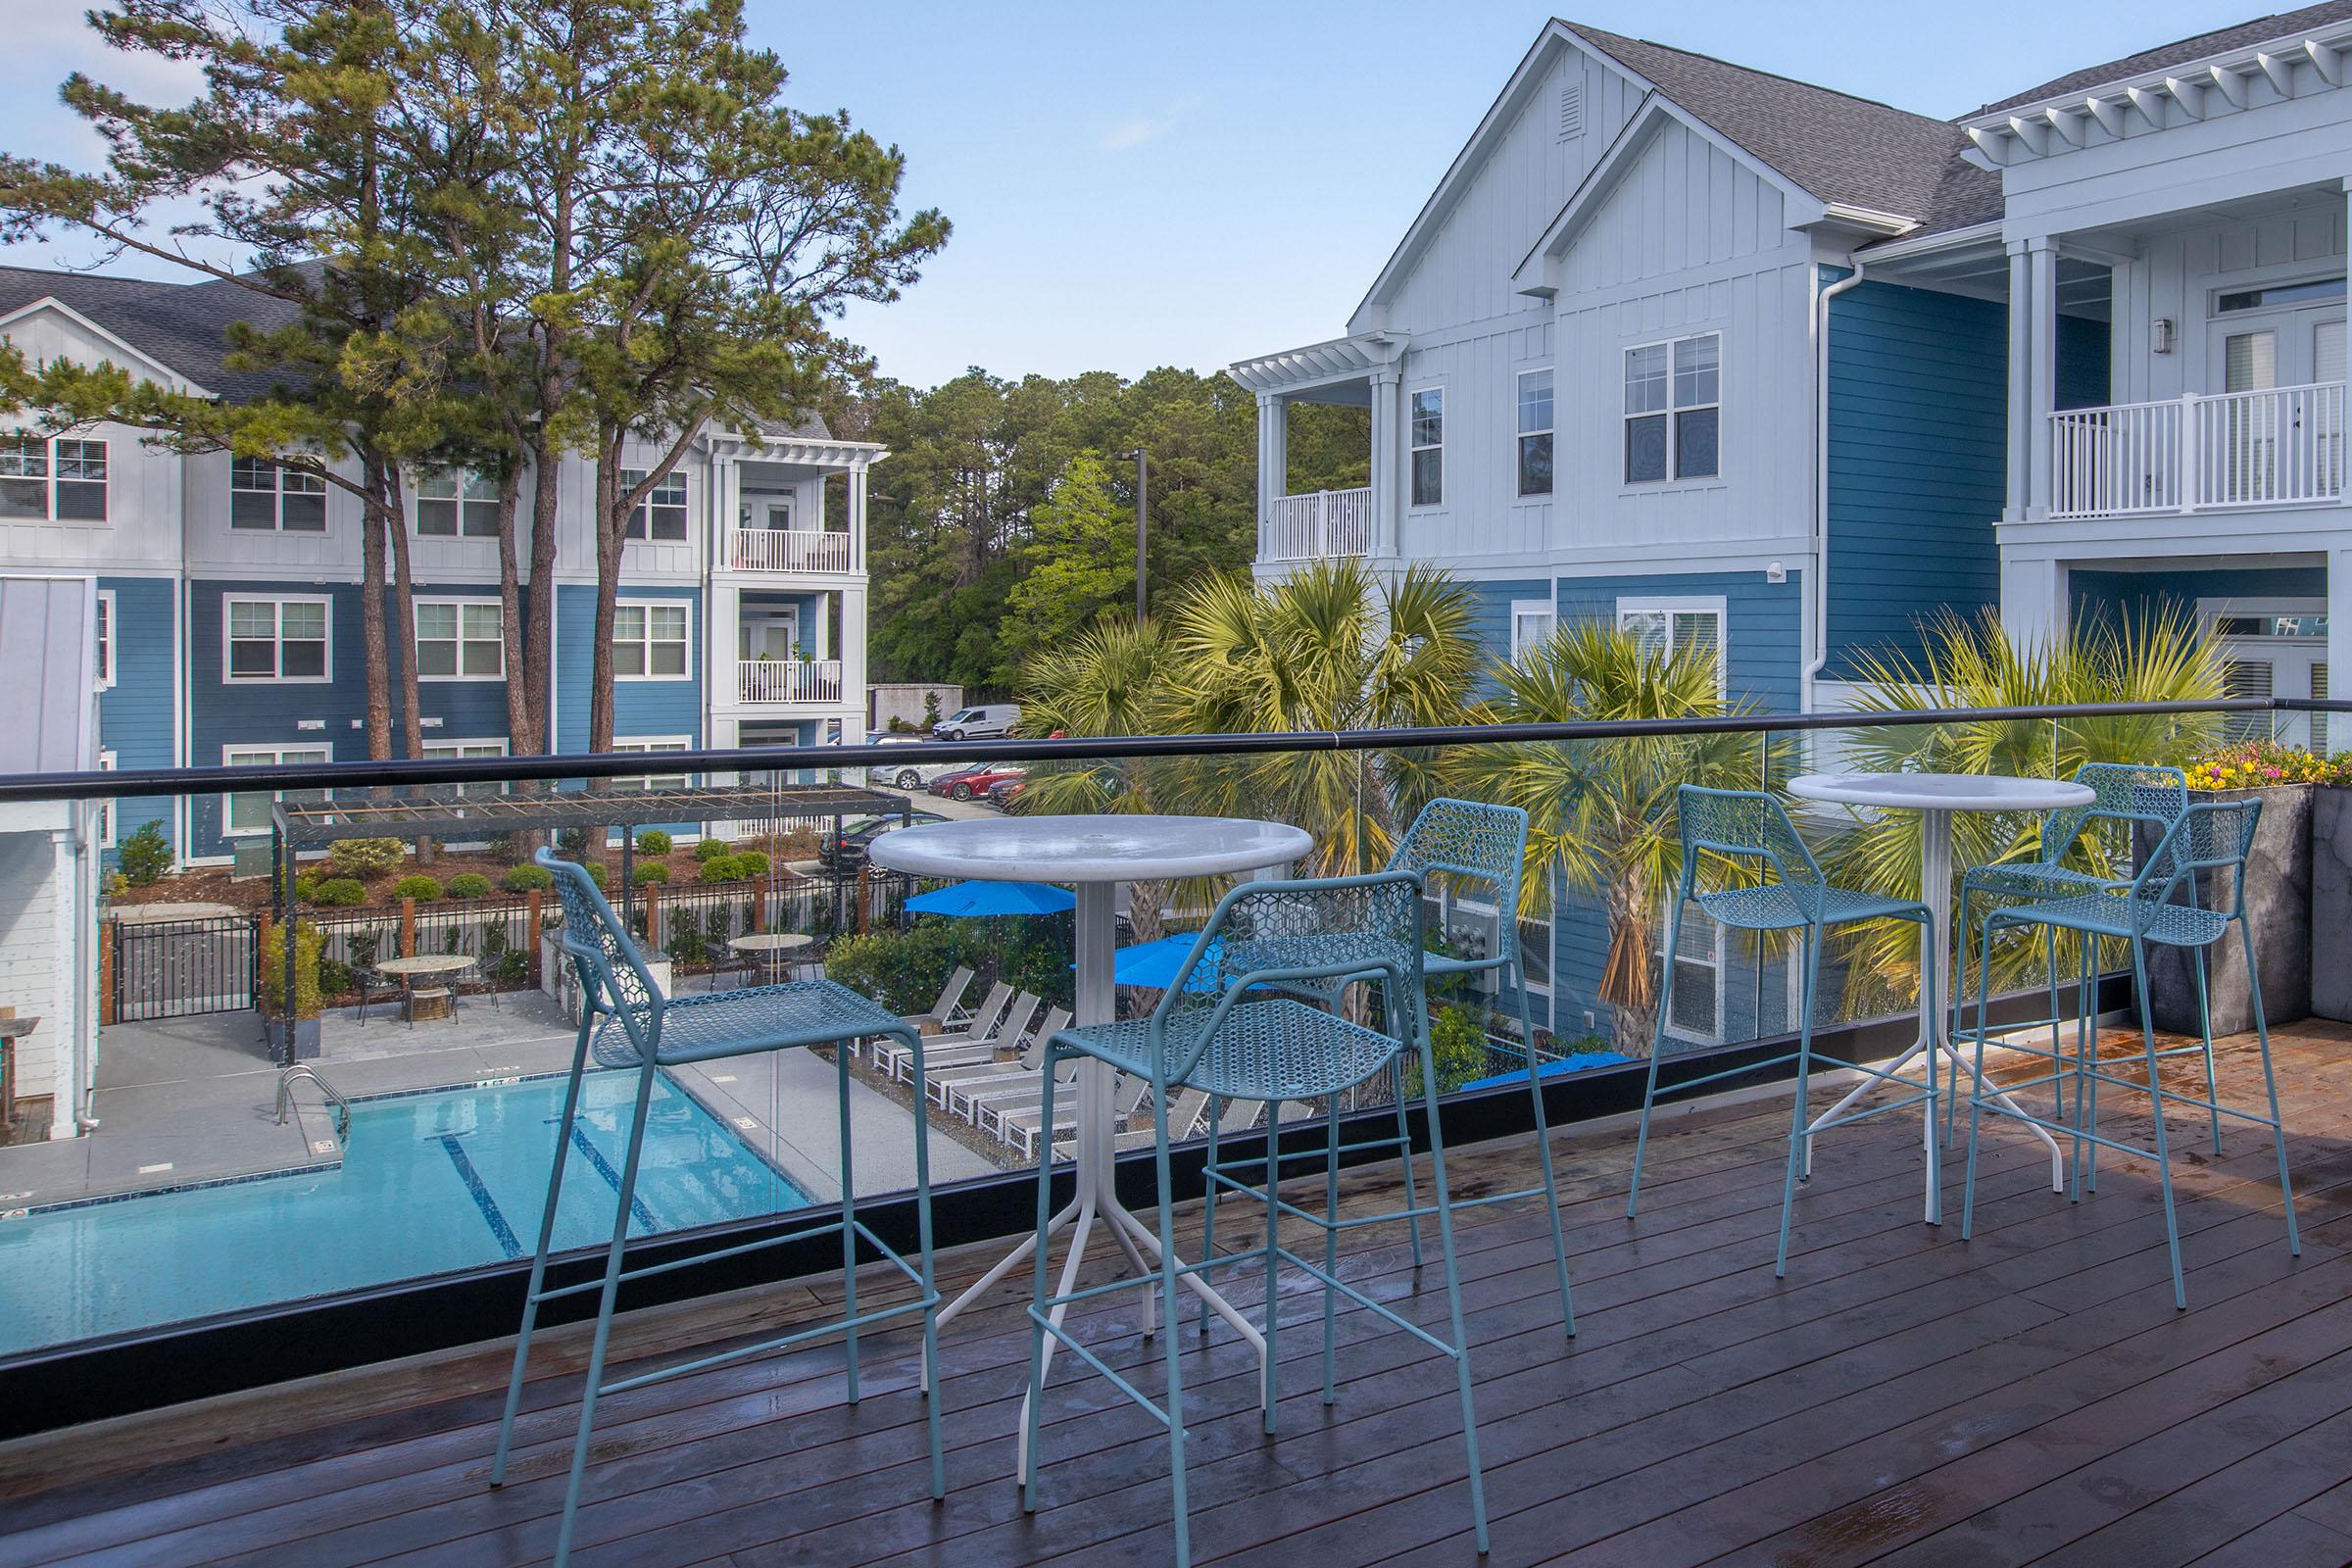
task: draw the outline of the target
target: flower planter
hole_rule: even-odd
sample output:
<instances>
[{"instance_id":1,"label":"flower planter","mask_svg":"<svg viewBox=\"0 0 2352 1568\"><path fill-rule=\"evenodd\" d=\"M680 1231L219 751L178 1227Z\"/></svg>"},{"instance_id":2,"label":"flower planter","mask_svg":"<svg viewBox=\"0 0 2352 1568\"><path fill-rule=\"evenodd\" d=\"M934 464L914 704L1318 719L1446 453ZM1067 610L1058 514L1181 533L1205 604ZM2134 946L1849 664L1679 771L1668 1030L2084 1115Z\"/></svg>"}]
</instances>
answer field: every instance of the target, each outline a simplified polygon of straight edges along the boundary
<instances>
[{"instance_id":1,"label":"flower planter","mask_svg":"<svg viewBox=\"0 0 2352 1568\"><path fill-rule=\"evenodd\" d=\"M2312 1015L2314 1001L2314 839L2315 796L2339 793L2306 785L2282 785L2259 789L2195 792L2194 800L2262 800L2262 813L2246 866L2245 908L2259 970L2266 1020L2273 1027ZM2151 945L2148 951L2150 1010L2157 1029L2194 1036L2199 1032L2194 952ZM2242 945L2233 932L2208 951L2212 1026L2216 1037L2252 1030L2254 1018ZM2198 872L2198 901L2209 907L2228 907L2233 893L2229 870ZM2134 830L2134 858L2143 865L2161 838L2161 831L2140 823Z\"/></svg>"},{"instance_id":2,"label":"flower planter","mask_svg":"<svg viewBox=\"0 0 2352 1568\"><path fill-rule=\"evenodd\" d=\"M2314 791L2312 837L2310 928L2315 960L2312 966L2312 1013L2337 1021L2352 1021L2352 963L2343 960L2352 954L2352 789L2321 787Z\"/></svg>"}]
</instances>

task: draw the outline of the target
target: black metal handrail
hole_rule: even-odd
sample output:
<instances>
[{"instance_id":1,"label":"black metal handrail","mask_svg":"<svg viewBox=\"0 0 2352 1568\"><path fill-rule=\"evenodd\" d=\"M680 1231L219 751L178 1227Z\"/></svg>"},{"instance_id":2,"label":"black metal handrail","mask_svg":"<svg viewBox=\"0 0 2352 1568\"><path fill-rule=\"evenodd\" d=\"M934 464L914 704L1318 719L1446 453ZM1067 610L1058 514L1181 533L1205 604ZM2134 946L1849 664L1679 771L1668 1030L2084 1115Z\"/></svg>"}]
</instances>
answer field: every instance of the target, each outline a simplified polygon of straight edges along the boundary
<instances>
[{"instance_id":1,"label":"black metal handrail","mask_svg":"<svg viewBox=\"0 0 2352 1568\"><path fill-rule=\"evenodd\" d=\"M1769 734L1956 723L2167 715L2190 713L2352 712L2352 701L2261 698L1796 714L1756 712L1699 717L1526 724L1486 724L1327 731L935 742L922 746L926 761L1040 761L1416 749L1726 733ZM662 774L850 769L907 760L903 745L816 746L640 753L567 754L420 760L358 760L287 766L176 768L0 775L0 803L113 799L187 792L361 790L410 786L639 777L656 764Z\"/></svg>"}]
</instances>

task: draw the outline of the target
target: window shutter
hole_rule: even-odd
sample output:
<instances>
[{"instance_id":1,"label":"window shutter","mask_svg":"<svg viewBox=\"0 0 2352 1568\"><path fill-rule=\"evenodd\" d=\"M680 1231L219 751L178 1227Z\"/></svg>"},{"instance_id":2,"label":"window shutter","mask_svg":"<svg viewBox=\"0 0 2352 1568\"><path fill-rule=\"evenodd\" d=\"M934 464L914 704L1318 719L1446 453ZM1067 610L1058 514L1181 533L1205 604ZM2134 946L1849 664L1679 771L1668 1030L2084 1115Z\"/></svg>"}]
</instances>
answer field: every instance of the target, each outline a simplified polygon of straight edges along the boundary
<instances>
[{"instance_id":1,"label":"window shutter","mask_svg":"<svg viewBox=\"0 0 2352 1568\"><path fill-rule=\"evenodd\" d=\"M1577 81L1563 86L1560 93L1558 140L1564 143L1581 135L1583 127L1582 112L1583 102L1582 81Z\"/></svg>"}]
</instances>

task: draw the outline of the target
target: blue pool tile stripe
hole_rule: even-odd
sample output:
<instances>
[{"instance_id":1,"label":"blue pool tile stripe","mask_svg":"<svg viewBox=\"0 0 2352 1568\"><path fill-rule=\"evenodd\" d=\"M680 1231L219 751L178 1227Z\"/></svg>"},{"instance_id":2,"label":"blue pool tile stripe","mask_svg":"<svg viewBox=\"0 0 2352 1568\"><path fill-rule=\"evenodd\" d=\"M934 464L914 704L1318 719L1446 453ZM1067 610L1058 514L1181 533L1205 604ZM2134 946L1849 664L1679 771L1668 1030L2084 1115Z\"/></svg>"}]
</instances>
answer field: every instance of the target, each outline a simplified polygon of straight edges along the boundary
<instances>
[{"instance_id":1,"label":"blue pool tile stripe","mask_svg":"<svg viewBox=\"0 0 2352 1568\"><path fill-rule=\"evenodd\" d=\"M514 1234L463 1147L458 1135L442 1134L438 1139L474 1201L490 1231L508 1259L519 1258L522 1250Z\"/></svg>"},{"instance_id":2,"label":"blue pool tile stripe","mask_svg":"<svg viewBox=\"0 0 2352 1568\"><path fill-rule=\"evenodd\" d=\"M590 1141L583 1126L576 1120L571 1127L571 1141L583 1156L617 1196L620 1184L619 1175L599 1150ZM632 1194L630 1204L632 1218L643 1231L650 1234L658 1228L653 1215L641 1197Z\"/></svg>"}]
</instances>

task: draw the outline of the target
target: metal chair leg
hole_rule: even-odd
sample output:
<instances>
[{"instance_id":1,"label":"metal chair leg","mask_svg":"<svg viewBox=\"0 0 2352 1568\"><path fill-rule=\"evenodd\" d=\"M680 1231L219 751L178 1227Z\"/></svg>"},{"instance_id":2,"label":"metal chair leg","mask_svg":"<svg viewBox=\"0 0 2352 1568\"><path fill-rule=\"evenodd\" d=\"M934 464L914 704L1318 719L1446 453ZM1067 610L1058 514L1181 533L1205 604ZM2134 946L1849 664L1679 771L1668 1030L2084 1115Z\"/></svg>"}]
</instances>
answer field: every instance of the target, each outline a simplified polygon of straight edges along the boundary
<instances>
[{"instance_id":1,"label":"metal chair leg","mask_svg":"<svg viewBox=\"0 0 2352 1568\"><path fill-rule=\"evenodd\" d=\"M1795 1187L1810 1140L1808 1126L1811 1033L1818 972L1818 956L1821 944L1819 927L1809 922L1803 929L1803 977L1800 994L1801 1012L1788 1163L1785 1174L1784 1193L1775 1272L1776 1278L1785 1278Z\"/></svg>"},{"instance_id":2,"label":"metal chair leg","mask_svg":"<svg viewBox=\"0 0 2352 1568\"><path fill-rule=\"evenodd\" d=\"M2266 1016L2249 928L2242 916L2237 920L2244 954L2275 1145L2282 1201L2291 1255L2300 1256L2300 1243L2270 1045L2268 1038Z\"/></svg>"},{"instance_id":3,"label":"metal chair leg","mask_svg":"<svg viewBox=\"0 0 2352 1568\"><path fill-rule=\"evenodd\" d=\"M1208 1129L1203 1178L1202 1242L1200 1260L1204 1265L1214 1258L1214 1224L1219 1185L1208 1173L1215 1170L1220 1158L1220 1133L1223 1114L1223 1098L1212 1094L1207 1102ZM1209 1332L1210 1308L1203 1298L1199 1307L1198 1333L1203 1337Z\"/></svg>"},{"instance_id":4,"label":"metal chair leg","mask_svg":"<svg viewBox=\"0 0 2352 1568\"><path fill-rule=\"evenodd\" d=\"M1569 1339L1575 1336L1574 1313L1559 1200L1556 1187L1543 1084L1535 1058L1534 1031L1523 973L1515 963L1510 974L1517 988L1518 1005L1527 1056L1534 1124L1562 1305L1564 1332Z\"/></svg>"},{"instance_id":5,"label":"metal chair leg","mask_svg":"<svg viewBox=\"0 0 2352 1568\"><path fill-rule=\"evenodd\" d=\"M860 1379L857 1294L858 1248L854 1225L855 1201L852 1118L848 1050L845 1043L836 1046L837 1087L842 1216L842 1264L844 1279L844 1315L851 1325L846 1331L846 1398L854 1406L860 1399Z\"/></svg>"},{"instance_id":6,"label":"metal chair leg","mask_svg":"<svg viewBox=\"0 0 2352 1568\"><path fill-rule=\"evenodd\" d=\"M1432 1174L1443 1262L1446 1281L1450 1332L1462 1413L1476 1550L1484 1555L1491 1545L1466 1330L1442 1135L1439 1119L1433 1054L1425 1017L1416 1027L1416 1043L1422 1064L1424 1111L1428 1119L1433 1164Z\"/></svg>"},{"instance_id":7,"label":"metal chair leg","mask_svg":"<svg viewBox=\"0 0 2352 1568\"><path fill-rule=\"evenodd\" d=\"M1420 1219L1415 1211L1419 1206L1415 1186L1414 1152L1406 1110L1406 1101L1399 1076L1398 1091L1393 1098L1408 1217L1407 1222L1414 1270L1418 1273L1425 1265ZM1397 986L1391 982L1383 982L1384 1003L1393 1018L1400 1003Z\"/></svg>"},{"instance_id":8,"label":"metal chair leg","mask_svg":"<svg viewBox=\"0 0 2352 1568\"><path fill-rule=\"evenodd\" d=\"M940 1389L937 1361L938 1296L935 1274L926 1108L919 1089L924 1075L920 1031L908 1030L901 1039L912 1057L917 1089L913 1106L914 1149L920 1286L928 1304L923 1314L923 1365L922 1396L926 1409L932 1498L939 1503L946 1496Z\"/></svg>"},{"instance_id":9,"label":"metal chair leg","mask_svg":"<svg viewBox=\"0 0 2352 1568\"><path fill-rule=\"evenodd\" d=\"M1190 1568L1189 1505L1181 1367L1183 1337L1172 1330L1163 1337L1166 1386L1166 1414L1169 1433L1176 1568ZM1154 1104L1160 1245L1160 1287L1165 1316L1170 1325L1178 1322L1179 1254L1174 1228L1171 1165L1165 1101Z\"/></svg>"},{"instance_id":10,"label":"metal chair leg","mask_svg":"<svg viewBox=\"0 0 2352 1568\"><path fill-rule=\"evenodd\" d=\"M1327 1223L1324 1227L1324 1269L1327 1277L1336 1278L1338 1270L1337 1234L1339 1127L1337 1095L1327 1097L1325 1196ZM1322 1403L1328 1406L1334 1403L1336 1395L1336 1296L1327 1283L1323 1296L1323 1318ZM1404 1159L1410 1160L1409 1149L1401 1152Z\"/></svg>"},{"instance_id":11,"label":"metal chair leg","mask_svg":"<svg viewBox=\"0 0 2352 1568\"><path fill-rule=\"evenodd\" d=\"M1637 1143L1627 1206L1627 1218L1635 1216L1650 1120L1656 1090L1668 997L1660 994L1653 1025L1653 1033L1639 1122ZM1670 919L1666 952L1670 966L1673 955L1679 952L1679 935L1687 888L1681 888L1678 893ZM1808 1006L1807 1025L1809 1029L1810 1010Z\"/></svg>"},{"instance_id":12,"label":"metal chair leg","mask_svg":"<svg viewBox=\"0 0 2352 1568\"><path fill-rule=\"evenodd\" d=\"M1266 1118L1266 1159L1263 1190L1264 1205L1264 1302L1261 1404L1263 1432L1269 1436L1275 1434L1279 1356L1277 1344L1280 1309L1277 1190L1279 1119L1277 1102L1269 1102Z\"/></svg>"},{"instance_id":13,"label":"metal chair leg","mask_svg":"<svg viewBox=\"0 0 2352 1568\"><path fill-rule=\"evenodd\" d=\"M2209 1001L2209 968L2210 948L2199 948L2191 956L2191 964L2196 978L2212 1146L2216 1156L2222 1153L2220 1114L2214 1057L2213 1033Z\"/></svg>"},{"instance_id":14,"label":"metal chair leg","mask_svg":"<svg viewBox=\"0 0 2352 1568\"><path fill-rule=\"evenodd\" d=\"M1983 927L1977 1016L1971 1076L1970 1122L1964 1182L1963 1214L1960 1234L1963 1242L1971 1238L1973 1227L1973 1211L1983 1104L1984 1097L1984 1055L1988 1020L1988 986L1993 919L1988 915Z\"/></svg>"},{"instance_id":15,"label":"metal chair leg","mask_svg":"<svg viewBox=\"0 0 2352 1568\"><path fill-rule=\"evenodd\" d=\"M1052 1136L1054 1082L1059 1058L1050 1046L1044 1054L1042 1116L1039 1158L1031 1315L1031 1353L1022 1450L1027 1464L1021 1482L1023 1512L1033 1514L1037 1505L1038 1446L1044 1376L1051 1217ZM1165 1086L1154 1085L1154 1100L1165 1100Z\"/></svg>"},{"instance_id":16,"label":"metal chair leg","mask_svg":"<svg viewBox=\"0 0 2352 1568\"><path fill-rule=\"evenodd\" d=\"M2177 1309L2185 1310L2185 1292L2164 1113L2164 1099L2160 1080L2151 1010L2149 1006L2144 944L2135 937L2132 942L2134 982L2140 1002L2139 1009L2154 1131L2154 1153L2158 1168Z\"/></svg>"}]
</instances>

